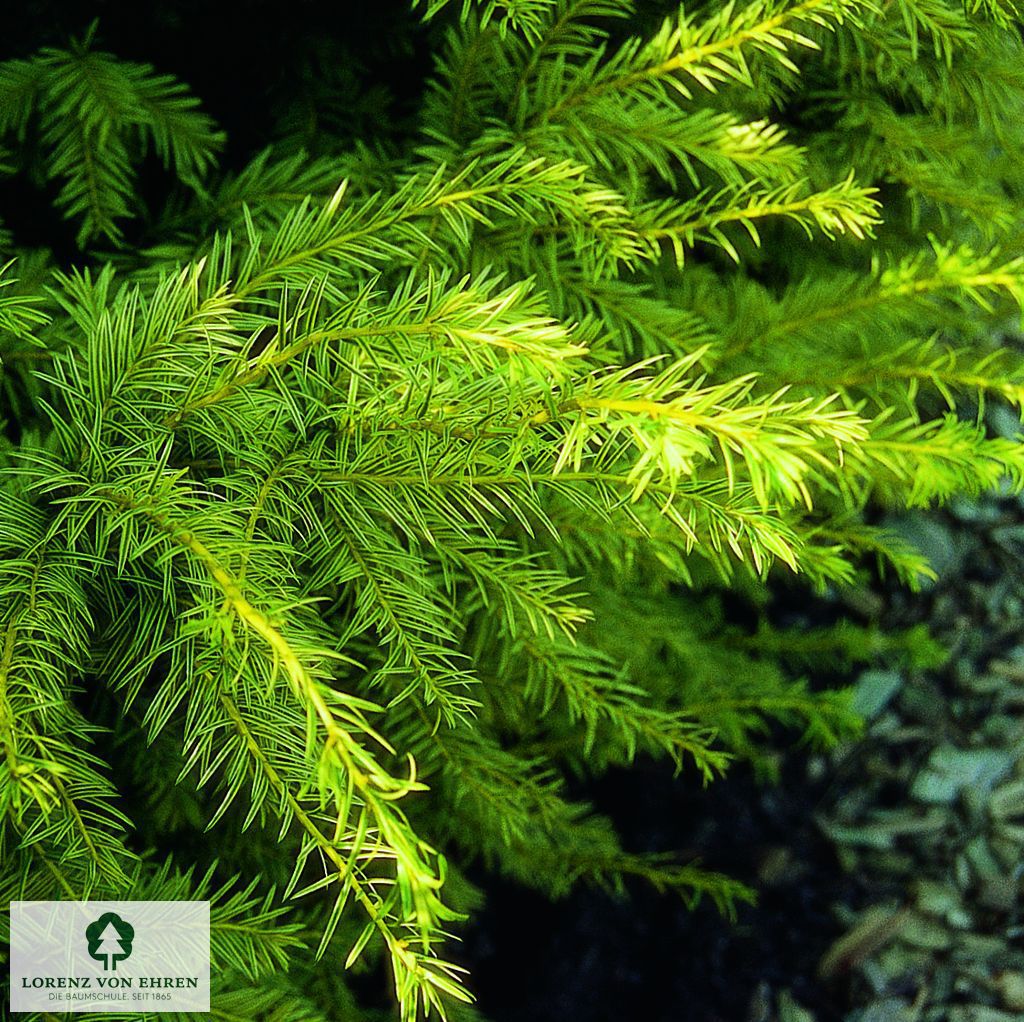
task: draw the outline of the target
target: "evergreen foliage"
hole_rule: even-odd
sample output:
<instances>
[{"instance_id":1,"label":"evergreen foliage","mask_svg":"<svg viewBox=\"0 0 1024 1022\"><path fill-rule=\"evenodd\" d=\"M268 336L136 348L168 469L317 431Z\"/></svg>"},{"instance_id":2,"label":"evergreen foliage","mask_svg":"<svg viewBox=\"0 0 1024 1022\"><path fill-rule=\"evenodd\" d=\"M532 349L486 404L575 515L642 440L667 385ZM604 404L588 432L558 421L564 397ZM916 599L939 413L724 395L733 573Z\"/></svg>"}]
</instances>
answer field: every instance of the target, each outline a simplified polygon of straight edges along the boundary
<instances>
[{"instance_id":1,"label":"evergreen foliage","mask_svg":"<svg viewBox=\"0 0 1024 1022\"><path fill-rule=\"evenodd\" d=\"M1023 304L1024 48L1013 0L752 0L636 14L628 0L427 0L418 6L436 59L414 139L380 137L311 157L286 136L233 175L215 170L222 135L179 81L96 50L92 37L0 65L0 122L7 170L61 183L55 203L77 226L83 259L67 268L4 237L0 330L6 436L0 455L0 888L7 899L211 897L216 1017L297 1020L362 1018L344 972L384 959L399 1017L475 1018L451 933L480 897L458 867L473 858L556 897L580 881L620 890L633 878L731 911L752 892L709 867L623 849L610 821L570 795L566 782L656 755L707 783L740 756L771 777L770 737L776 724L823 745L857 732L848 692L812 689L801 670L895 657L926 665L938 655L927 635L882 635L850 625L798 634L763 623L753 636L728 621L724 592L765 607L768 578L798 575L822 591L879 568L916 587L929 568L918 553L874 522L878 507L924 506L998 485L1024 486L1022 446L984 429L985 402L1024 406L1020 361L999 339ZM132 171L149 146L181 186L151 218L152 245L126 245L120 223L141 213Z\"/></svg>"}]
</instances>

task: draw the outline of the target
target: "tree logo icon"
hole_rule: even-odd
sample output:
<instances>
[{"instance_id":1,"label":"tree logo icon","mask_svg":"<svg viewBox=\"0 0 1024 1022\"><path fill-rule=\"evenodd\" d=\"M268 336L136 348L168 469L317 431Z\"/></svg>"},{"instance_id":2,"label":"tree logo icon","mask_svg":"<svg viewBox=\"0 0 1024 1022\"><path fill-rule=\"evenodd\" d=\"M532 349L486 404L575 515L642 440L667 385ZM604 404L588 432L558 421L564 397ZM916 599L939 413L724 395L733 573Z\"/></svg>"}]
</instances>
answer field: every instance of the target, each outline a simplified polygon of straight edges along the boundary
<instances>
[{"instance_id":1,"label":"tree logo icon","mask_svg":"<svg viewBox=\"0 0 1024 1022\"><path fill-rule=\"evenodd\" d=\"M132 952L132 942L134 938L134 928L115 913L108 911L86 927L85 933L90 957L103 963L105 971L116 971L117 962L128 958Z\"/></svg>"}]
</instances>

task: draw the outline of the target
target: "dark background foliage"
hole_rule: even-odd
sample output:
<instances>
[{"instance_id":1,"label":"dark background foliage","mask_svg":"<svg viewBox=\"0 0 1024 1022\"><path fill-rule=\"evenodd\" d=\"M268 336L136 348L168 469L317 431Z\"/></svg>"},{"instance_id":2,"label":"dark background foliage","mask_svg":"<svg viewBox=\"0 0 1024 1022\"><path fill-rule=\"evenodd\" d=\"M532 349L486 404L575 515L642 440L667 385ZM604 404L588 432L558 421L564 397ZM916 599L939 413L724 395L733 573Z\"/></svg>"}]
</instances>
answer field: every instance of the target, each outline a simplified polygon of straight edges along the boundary
<instances>
[{"instance_id":1,"label":"dark background foliage","mask_svg":"<svg viewBox=\"0 0 1024 1022\"><path fill-rule=\"evenodd\" d=\"M313 0L294 0L286 5L270 0L218 5L202 0L176 0L159 3L134 3L129 0L39 0L19 8L18 16L9 21L1 44L3 59L29 56L43 46L65 47L70 37L82 37L94 20L98 22L97 45L123 59L152 64L159 72L170 73L187 83L228 135L220 166L234 170L245 164L257 150L286 136L310 149L341 147L355 138L402 138L405 118L415 109L430 65L428 38L408 4L397 2L339 4ZM5 218L20 244L49 246L63 262L75 254L73 228L54 211L49 197L16 178L0 182ZM140 176L141 198L151 208L162 199L168 181L154 161ZM144 240L145 222L125 224L127 244Z\"/></svg>"}]
</instances>

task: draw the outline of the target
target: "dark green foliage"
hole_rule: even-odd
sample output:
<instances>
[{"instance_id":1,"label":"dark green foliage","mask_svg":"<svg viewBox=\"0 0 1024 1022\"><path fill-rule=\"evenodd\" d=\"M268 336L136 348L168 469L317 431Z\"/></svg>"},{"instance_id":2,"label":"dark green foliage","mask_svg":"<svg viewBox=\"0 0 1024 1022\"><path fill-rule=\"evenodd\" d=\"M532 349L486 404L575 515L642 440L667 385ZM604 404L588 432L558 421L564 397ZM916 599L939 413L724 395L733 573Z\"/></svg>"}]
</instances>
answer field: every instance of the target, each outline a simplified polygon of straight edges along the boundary
<instances>
[{"instance_id":1,"label":"dark green foliage","mask_svg":"<svg viewBox=\"0 0 1024 1022\"><path fill-rule=\"evenodd\" d=\"M444 937L480 899L457 866L474 858L557 897L579 881L621 890L632 877L730 912L752 892L709 868L622 848L610 821L569 796L566 781L657 755L708 783L741 756L771 778L773 728L825 746L858 731L848 692L816 689L801 672L897 658L925 667L941 655L927 637L842 626L800 633L767 624L768 579L796 576L823 592L880 569L915 587L928 569L922 557L865 513L1024 483L1021 445L984 429L985 401L1024 404L1019 358L997 340L1024 299L1020 209L1024 48L1014 5L1004 2L813 0L694 5L647 26L624 0L431 1L421 5L437 60L413 139L377 137L343 149L282 119L285 136L235 174L214 171L220 135L177 81L95 51L90 40L0 65L0 119L12 169L62 181L57 203L84 245L120 240L118 222L138 212L132 170L149 145L182 185L150 229L155 243L57 270L43 253L11 249L0 298L5 445L0 453L0 807L4 897L204 897L221 878L243 877L210 897L233 928L215 926L215 1007L225 1018L361 1018L341 967L387 960L398 1014L475 1017ZM723 599L728 590L759 614L755 635L731 623Z\"/></svg>"},{"instance_id":2,"label":"dark green foliage","mask_svg":"<svg viewBox=\"0 0 1024 1022\"><path fill-rule=\"evenodd\" d=\"M56 202L66 216L81 222L77 241L82 245L101 236L115 241L120 235L116 221L134 214L134 166L150 147L180 182L196 188L214 163L222 138L210 118L198 110L198 100L189 94L187 88L170 76L155 74L153 67L125 62L92 48L92 29L84 40L73 42L68 50L45 49L32 59L7 61L0 72L0 135L13 135L24 151L27 171L62 182Z\"/></svg>"}]
</instances>

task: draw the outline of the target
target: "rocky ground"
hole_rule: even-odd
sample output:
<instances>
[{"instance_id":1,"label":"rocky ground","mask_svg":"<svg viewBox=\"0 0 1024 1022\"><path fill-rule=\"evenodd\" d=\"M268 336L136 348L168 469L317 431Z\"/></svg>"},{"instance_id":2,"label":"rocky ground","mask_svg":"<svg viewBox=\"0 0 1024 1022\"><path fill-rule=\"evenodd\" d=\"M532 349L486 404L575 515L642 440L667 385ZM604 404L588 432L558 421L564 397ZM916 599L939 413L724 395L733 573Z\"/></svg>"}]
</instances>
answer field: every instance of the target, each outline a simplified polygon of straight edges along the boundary
<instances>
[{"instance_id":1,"label":"rocky ground","mask_svg":"<svg viewBox=\"0 0 1024 1022\"><path fill-rule=\"evenodd\" d=\"M1024 519L1018 499L993 497L979 502L954 504L948 513L908 519L902 526L933 558L941 577L929 591L914 597L899 591L882 594L884 620L894 625L924 621L950 654L942 668L915 672L871 670L857 678L858 699L871 724L865 740L832 756L828 769L834 781L814 816L821 833L831 842L850 893L833 903L832 914L844 931L819 960L817 975L832 985L847 1022L1007 1022L1024 1017L1024 931L1020 911L1021 878L1024 867ZM812 1022L817 1016L791 1002L776 1009L779 1022Z\"/></svg>"}]
</instances>

